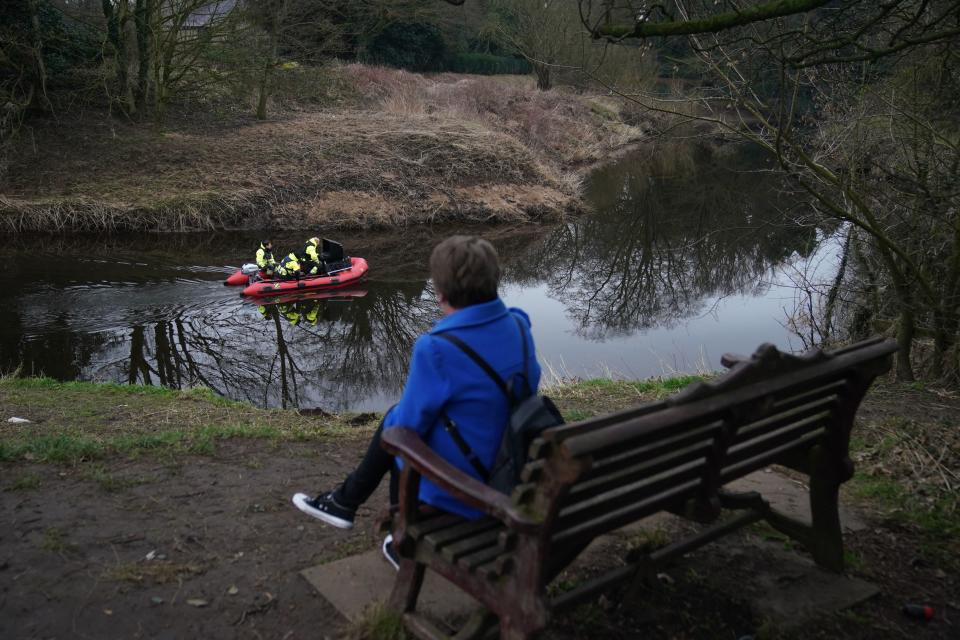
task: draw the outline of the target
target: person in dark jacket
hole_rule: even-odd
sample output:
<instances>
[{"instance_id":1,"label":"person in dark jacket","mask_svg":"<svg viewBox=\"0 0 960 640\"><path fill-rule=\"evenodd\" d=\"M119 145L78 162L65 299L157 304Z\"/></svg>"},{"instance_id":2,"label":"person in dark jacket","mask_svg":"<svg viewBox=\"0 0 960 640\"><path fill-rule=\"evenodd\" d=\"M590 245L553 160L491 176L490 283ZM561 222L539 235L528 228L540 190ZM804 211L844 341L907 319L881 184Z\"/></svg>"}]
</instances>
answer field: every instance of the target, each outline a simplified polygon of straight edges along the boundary
<instances>
[{"instance_id":1,"label":"person in dark jacket","mask_svg":"<svg viewBox=\"0 0 960 640\"><path fill-rule=\"evenodd\" d=\"M371 496L386 473L391 473L391 503L396 504L396 460L380 448L381 430L401 426L415 429L432 449L463 472L480 479L480 475L442 424L447 417L456 424L465 442L487 470L493 465L509 416L508 399L492 379L458 347L437 335L450 332L471 347L505 380L528 373L530 390L537 390L540 374L527 314L516 308L507 308L497 294L500 272L496 251L490 243L477 237L454 236L438 244L430 257L430 271L443 317L415 343L407 382L400 401L388 411L357 468L336 488L313 497L301 492L292 497L295 505L307 514L339 528L352 529L357 508ZM480 514L425 478L420 483L419 501L468 518L480 518ZM389 535L383 546L384 555L397 567ZM523 339L527 344L528 362L523 362Z\"/></svg>"},{"instance_id":2,"label":"person in dark jacket","mask_svg":"<svg viewBox=\"0 0 960 640\"><path fill-rule=\"evenodd\" d=\"M276 275L283 280L298 279L304 274L299 259L295 253L291 252L286 257L282 258L275 268Z\"/></svg>"}]
</instances>

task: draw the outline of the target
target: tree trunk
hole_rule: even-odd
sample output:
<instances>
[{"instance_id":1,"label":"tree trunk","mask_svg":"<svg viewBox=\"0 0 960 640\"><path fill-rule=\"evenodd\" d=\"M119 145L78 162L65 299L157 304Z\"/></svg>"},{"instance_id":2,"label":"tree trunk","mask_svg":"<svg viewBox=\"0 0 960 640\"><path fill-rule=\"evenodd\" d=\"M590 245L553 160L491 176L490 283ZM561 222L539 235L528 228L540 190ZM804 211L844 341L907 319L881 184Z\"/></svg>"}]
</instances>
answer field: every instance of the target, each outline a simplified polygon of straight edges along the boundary
<instances>
[{"instance_id":1,"label":"tree trunk","mask_svg":"<svg viewBox=\"0 0 960 640\"><path fill-rule=\"evenodd\" d=\"M37 0L30 0L29 7L31 22L31 42L37 77L34 83L34 89L30 95L41 102L41 109L52 112L52 106L47 93L46 85L47 75L43 51L43 42Z\"/></svg>"},{"instance_id":2,"label":"tree trunk","mask_svg":"<svg viewBox=\"0 0 960 640\"><path fill-rule=\"evenodd\" d=\"M537 86L538 90L546 91L551 89L550 69L547 65L540 63L534 63L533 66L537 81Z\"/></svg>"},{"instance_id":3,"label":"tree trunk","mask_svg":"<svg viewBox=\"0 0 960 640\"><path fill-rule=\"evenodd\" d=\"M102 10L107 23L107 32L108 40L113 51L114 61L116 67L119 101L123 109L128 112L133 112L136 108L135 103L132 99L132 93L129 81L129 75L125 31L125 25L127 17L127 1L123 0L115 8L113 0L101 0Z\"/></svg>"},{"instance_id":4,"label":"tree trunk","mask_svg":"<svg viewBox=\"0 0 960 640\"><path fill-rule=\"evenodd\" d=\"M152 31L151 27L154 10L154 0L136 0L134 18L137 43L138 64L137 71L137 80L134 101L137 109L142 110L146 107L149 97L149 84L153 50L152 41Z\"/></svg>"},{"instance_id":5,"label":"tree trunk","mask_svg":"<svg viewBox=\"0 0 960 640\"><path fill-rule=\"evenodd\" d=\"M273 67L272 63L268 62L264 66L259 85L258 99L256 111L256 118L262 120L267 119L267 111L268 91L271 72Z\"/></svg>"},{"instance_id":6,"label":"tree trunk","mask_svg":"<svg viewBox=\"0 0 960 640\"><path fill-rule=\"evenodd\" d=\"M259 85L259 92L256 113L257 118L263 120L267 118L267 104L270 93L270 80L278 62L279 37L282 25L286 18L289 0L282 0L277 6L271 21L269 48L269 56L264 66Z\"/></svg>"},{"instance_id":7,"label":"tree trunk","mask_svg":"<svg viewBox=\"0 0 960 640\"><path fill-rule=\"evenodd\" d=\"M915 378L912 370L911 361L912 344L915 332L915 320L913 310L906 303L901 302L900 317L898 321L897 341L899 346L896 359L896 379L901 382L913 382Z\"/></svg>"},{"instance_id":8,"label":"tree trunk","mask_svg":"<svg viewBox=\"0 0 960 640\"><path fill-rule=\"evenodd\" d=\"M856 230L852 226L848 229L842 252L841 261L833 283L828 292L826 303L824 309L823 329L821 333L821 343L829 343L833 332L832 321L835 313L837 300L846 272L849 257L851 250L851 245Z\"/></svg>"}]
</instances>

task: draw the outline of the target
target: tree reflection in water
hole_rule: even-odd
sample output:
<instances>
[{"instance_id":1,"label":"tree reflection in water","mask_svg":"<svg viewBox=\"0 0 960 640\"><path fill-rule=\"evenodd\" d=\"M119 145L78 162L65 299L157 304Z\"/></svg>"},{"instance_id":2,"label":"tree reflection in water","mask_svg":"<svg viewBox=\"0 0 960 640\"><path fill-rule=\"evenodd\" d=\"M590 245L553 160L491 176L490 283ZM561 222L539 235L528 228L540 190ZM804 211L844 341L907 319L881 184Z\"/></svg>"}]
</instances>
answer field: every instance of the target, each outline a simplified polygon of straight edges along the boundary
<instances>
[{"instance_id":1,"label":"tree reflection in water","mask_svg":"<svg viewBox=\"0 0 960 640\"><path fill-rule=\"evenodd\" d=\"M428 329L437 314L436 304L422 281L376 288L376 295L369 295L366 289L321 298L275 303L268 300L260 306L243 302L240 308L247 312L227 315L214 324L205 317L177 319L157 322L151 327L133 326L129 339L129 357L119 362L103 363L96 376L116 379L113 367L126 366L126 382L182 387L203 384L226 396L266 406L343 408L356 405L369 396L397 395L402 388L414 339Z\"/></svg>"},{"instance_id":2,"label":"tree reflection in water","mask_svg":"<svg viewBox=\"0 0 960 640\"><path fill-rule=\"evenodd\" d=\"M704 312L705 301L734 294L759 294L771 269L794 254L806 257L816 246L817 230L800 224L785 213L780 177L754 164L742 149L690 147L688 163L655 155L637 158L598 171L592 176L587 196L596 213L556 228L514 268L545 275L550 295L563 302L580 335L596 341L653 327L670 327L685 318ZM671 153L683 153L683 149L672 148Z\"/></svg>"}]
</instances>

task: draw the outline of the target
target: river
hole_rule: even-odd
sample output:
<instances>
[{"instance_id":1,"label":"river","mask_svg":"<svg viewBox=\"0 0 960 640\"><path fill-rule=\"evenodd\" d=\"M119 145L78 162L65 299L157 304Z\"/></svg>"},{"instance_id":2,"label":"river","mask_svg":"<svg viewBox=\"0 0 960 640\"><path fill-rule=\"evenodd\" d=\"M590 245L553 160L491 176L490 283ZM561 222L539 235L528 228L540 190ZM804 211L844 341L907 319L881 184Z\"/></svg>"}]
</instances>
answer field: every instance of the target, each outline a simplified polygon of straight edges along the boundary
<instances>
[{"instance_id":1,"label":"river","mask_svg":"<svg viewBox=\"0 0 960 640\"><path fill-rule=\"evenodd\" d=\"M454 232L482 234L495 243L504 264L502 298L530 313L539 359L550 377L642 377L718 368L724 352L751 353L762 341L793 350L799 345L784 326L796 300L791 274L809 268L824 233L800 222L803 217L764 158L742 147L686 145L648 148L592 173L584 188L593 212L560 224L507 227L435 227L337 234L349 254L366 257L372 268L364 284L328 297L276 304L247 300L221 282L241 263L251 260L259 234L235 232L96 237L7 237L0 293L4 321L0 327L0 369L63 379L129 382L185 387L203 384L223 395L262 406L361 411L382 409L395 402L402 388L413 340L439 316L425 267L432 245ZM308 233L274 234L275 247L297 247Z\"/></svg>"}]
</instances>

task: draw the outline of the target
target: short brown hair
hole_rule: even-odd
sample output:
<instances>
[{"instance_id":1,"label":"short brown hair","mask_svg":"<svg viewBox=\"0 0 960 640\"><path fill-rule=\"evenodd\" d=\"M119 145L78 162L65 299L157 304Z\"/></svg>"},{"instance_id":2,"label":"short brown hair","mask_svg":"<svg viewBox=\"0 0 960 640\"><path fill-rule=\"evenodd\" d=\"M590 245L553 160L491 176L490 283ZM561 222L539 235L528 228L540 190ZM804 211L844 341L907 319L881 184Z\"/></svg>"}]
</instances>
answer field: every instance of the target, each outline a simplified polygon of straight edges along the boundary
<instances>
[{"instance_id":1,"label":"short brown hair","mask_svg":"<svg viewBox=\"0 0 960 640\"><path fill-rule=\"evenodd\" d=\"M458 235L447 238L435 247L430 258L430 273L435 287L446 299L451 306L459 308L491 301L497 298L497 292L500 276L500 269L498 255L491 243L479 237Z\"/></svg>"}]
</instances>

